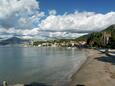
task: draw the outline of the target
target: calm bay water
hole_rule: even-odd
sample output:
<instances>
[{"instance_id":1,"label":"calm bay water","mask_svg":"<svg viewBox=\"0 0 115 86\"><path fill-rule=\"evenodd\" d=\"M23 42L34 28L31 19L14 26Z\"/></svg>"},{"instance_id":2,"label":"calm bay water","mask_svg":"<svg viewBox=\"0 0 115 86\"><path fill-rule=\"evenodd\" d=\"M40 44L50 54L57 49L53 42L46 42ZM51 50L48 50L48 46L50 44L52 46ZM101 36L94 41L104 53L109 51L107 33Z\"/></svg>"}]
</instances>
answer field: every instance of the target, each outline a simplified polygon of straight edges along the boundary
<instances>
[{"instance_id":1,"label":"calm bay water","mask_svg":"<svg viewBox=\"0 0 115 86\"><path fill-rule=\"evenodd\" d=\"M19 83L28 83L35 82L50 83L54 83L60 81L64 81L69 80L71 75L75 72L81 63L83 63L86 58L86 53L84 50L72 49L62 48L40 47L41 48L35 47L26 48L22 47L0 47L0 82L4 81L5 80L12 84Z\"/></svg>"}]
</instances>

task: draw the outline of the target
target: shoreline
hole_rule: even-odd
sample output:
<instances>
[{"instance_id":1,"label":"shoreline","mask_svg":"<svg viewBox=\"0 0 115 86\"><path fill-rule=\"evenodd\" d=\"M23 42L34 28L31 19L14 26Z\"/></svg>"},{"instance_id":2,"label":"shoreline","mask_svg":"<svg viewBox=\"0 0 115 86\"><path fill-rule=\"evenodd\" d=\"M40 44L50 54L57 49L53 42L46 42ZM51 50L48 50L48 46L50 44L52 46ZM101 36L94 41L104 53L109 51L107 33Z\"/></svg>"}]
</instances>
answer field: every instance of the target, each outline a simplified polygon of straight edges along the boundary
<instances>
[{"instance_id":1,"label":"shoreline","mask_svg":"<svg viewBox=\"0 0 115 86\"><path fill-rule=\"evenodd\" d=\"M74 73L73 74L71 77L71 78L70 82L68 86L72 86L70 85L73 84L73 80L76 76L76 74L80 72L85 66L85 64L86 66L90 59L91 54L92 55L94 54L90 53L91 50L95 50L93 49L85 49L85 50L87 54L86 60L79 66L78 70Z\"/></svg>"},{"instance_id":2,"label":"shoreline","mask_svg":"<svg viewBox=\"0 0 115 86\"><path fill-rule=\"evenodd\" d=\"M73 76L72 74L71 79L74 78L75 74L79 72L84 66L88 61L89 60L89 56L87 56L86 59L81 65L75 73L73 73ZM87 54L88 52L90 51L86 49Z\"/></svg>"},{"instance_id":3,"label":"shoreline","mask_svg":"<svg viewBox=\"0 0 115 86\"><path fill-rule=\"evenodd\" d=\"M88 55L87 59L81 66L77 72L72 75L71 80L68 86L115 86L115 58L112 57L114 56L108 56L104 53L101 53L100 51L92 49L88 49L87 52L88 50Z\"/></svg>"}]
</instances>

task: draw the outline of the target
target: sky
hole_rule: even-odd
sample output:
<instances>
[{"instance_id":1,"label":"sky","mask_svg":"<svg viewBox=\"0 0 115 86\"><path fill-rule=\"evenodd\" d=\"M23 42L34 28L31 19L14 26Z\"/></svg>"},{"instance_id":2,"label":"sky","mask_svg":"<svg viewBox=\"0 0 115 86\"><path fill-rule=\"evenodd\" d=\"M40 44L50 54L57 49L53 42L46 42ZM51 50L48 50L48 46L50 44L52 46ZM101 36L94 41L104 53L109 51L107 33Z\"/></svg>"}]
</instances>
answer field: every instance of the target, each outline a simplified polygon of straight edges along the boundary
<instances>
[{"instance_id":1,"label":"sky","mask_svg":"<svg viewBox=\"0 0 115 86\"><path fill-rule=\"evenodd\" d=\"M115 11L114 6L115 8L115 1L113 0L38 0L40 3L40 7L42 11L48 12L48 8L50 10L54 9L60 14L62 14L66 12L73 12L77 10L80 11L84 11L95 12L106 13L111 11Z\"/></svg>"},{"instance_id":2,"label":"sky","mask_svg":"<svg viewBox=\"0 0 115 86\"><path fill-rule=\"evenodd\" d=\"M92 32L99 31L103 30L113 24L115 24L115 10L114 6L115 6L114 0L0 0L0 37L3 38L8 38L14 36L25 38L43 39L54 38L75 38Z\"/></svg>"}]
</instances>

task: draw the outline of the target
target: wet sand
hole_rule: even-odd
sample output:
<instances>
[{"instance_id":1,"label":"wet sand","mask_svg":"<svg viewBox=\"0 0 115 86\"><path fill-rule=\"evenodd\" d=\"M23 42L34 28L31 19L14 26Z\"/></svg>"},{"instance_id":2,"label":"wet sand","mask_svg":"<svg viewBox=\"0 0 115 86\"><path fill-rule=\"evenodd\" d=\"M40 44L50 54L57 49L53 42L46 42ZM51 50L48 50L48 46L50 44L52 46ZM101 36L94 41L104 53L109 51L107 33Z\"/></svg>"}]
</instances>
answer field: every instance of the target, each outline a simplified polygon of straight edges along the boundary
<instances>
[{"instance_id":1,"label":"wet sand","mask_svg":"<svg viewBox=\"0 0 115 86\"><path fill-rule=\"evenodd\" d=\"M75 73L72 77L72 81L70 82L69 86L115 86L115 56L105 55L105 54L100 52L96 50L91 49L89 50L88 51L88 58L87 60L82 66L79 70L79 71Z\"/></svg>"}]
</instances>

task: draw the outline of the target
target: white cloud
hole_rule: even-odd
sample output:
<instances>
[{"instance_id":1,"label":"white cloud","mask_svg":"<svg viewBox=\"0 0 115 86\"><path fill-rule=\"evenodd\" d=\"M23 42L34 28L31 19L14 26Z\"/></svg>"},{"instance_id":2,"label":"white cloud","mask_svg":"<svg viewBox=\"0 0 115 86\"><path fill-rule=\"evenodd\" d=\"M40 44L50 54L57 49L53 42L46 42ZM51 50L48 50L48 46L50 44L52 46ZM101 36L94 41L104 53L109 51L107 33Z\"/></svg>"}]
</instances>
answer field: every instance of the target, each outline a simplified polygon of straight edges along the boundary
<instances>
[{"instance_id":1,"label":"white cloud","mask_svg":"<svg viewBox=\"0 0 115 86\"><path fill-rule=\"evenodd\" d=\"M75 12L73 13L61 15L49 15L44 21L43 19L40 25L39 25L41 29L41 30L45 31L54 32L62 32L79 33L81 32L82 33L95 31L99 31L104 29L109 26L113 24L115 24L115 12L110 12L106 14L97 13L91 12Z\"/></svg>"},{"instance_id":2,"label":"white cloud","mask_svg":"<svg viewBox=\"0 0 115 86\"><path fill-rule=\"evenodd\" d=\"M38 2L37 4L36 0L0 0L0 17L2 18L7 17L11 15L13 15L11 14L16 12L18 17L18 12L19 12L24 15L26 14L24 14L25 12L23 11L29 12L27 13L32 14L33 10L38 9L39 9Z\"/></svg>"},{"instance_id":3,"label":"white cloud","mask_svg":"<svg viewBox=\"0 0 115 86\"><path fill-rule=\"evenodd\" d=\"M79 37L83 35L86 35L88 33L73 33L69 32L71 33L63 32L49 32L49 37L54 38L75 38Z\"/></svg>"},{"instance_id":4,"label":"white cloud","mask_svg":"<svg viewBox=\"0 0 115 86\"><path fill-rule=\"evenodd\" d=\"M27 29L21 30L23 29L8 28L10 29L1 28L0 31L0 36L3 37L3 36L6 37L18 36L24 38L31 38L40 39L55 38L75 38L86 34L88 33L81 33L83 34L79 33L74 33L60 32L46 32L48 31L45 32L39 31L39 28Z\"/></svg>"},{"instance_id":5,"label":"white cloud","mask_svg":"<svg viewBox=\"0 0 115 86\"><path fill-rule=\"evenodd\" d=\"M48 38L59 37L57 38L66 37L68 38L73 37L78 37L87 33L95 31L99 31L104 29L113 24L115 24L115 12L109 12L105 14L92 12L79 12L77 11L73 13L66 13L62 15L60 15L55 11L57 10L49 10L49 15L45 15L45 12L41 12L39 6L39 2L35 0L0 0L0 37L1 35L5 37L6 35L9 36L18 35L25 38L45 38L50 37Z\"/></svg>"},{"instance_id":6,"label":"white cloud","mask_svg":"<svg viewBox=\"0 0 115 86\"><path fill-rule=\"evenodd\" d=\"M38 28L30 29L32 30L28 29L23 29L25 30L12 28L6 29L2 28L1 30L0 28L0 33L2 33L6 35L8 34L13 35L21 35L19 36L23 35L28 36L29 35L33 36L38 34L39 33Z\"/></svg>"},{"instance_id":7,"label":"white cloud","mask_svg":"<svg viewBox=\"0 0 115 86\"><path fill-rule=\"evenodd\" d=\"M56 15L57 11L56 13L56 10L50 10L49 13L49 15Z\"/></svg>"},{"instance_id":8,"label":"white cloud","mask_svg":"<svg viewBox=\"0 0 115 86\"><path fill-rule=\"evenodd\" d=\"M39 22L40 18L44 16L44 12L39 12L39 5L37 1L35 0L0 0L0 25L5 28L10 28L25 29L31 29L37 26L33 23L38 22Z\"/></svg>"}]
</instances>

